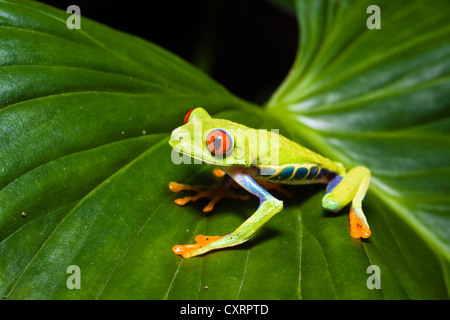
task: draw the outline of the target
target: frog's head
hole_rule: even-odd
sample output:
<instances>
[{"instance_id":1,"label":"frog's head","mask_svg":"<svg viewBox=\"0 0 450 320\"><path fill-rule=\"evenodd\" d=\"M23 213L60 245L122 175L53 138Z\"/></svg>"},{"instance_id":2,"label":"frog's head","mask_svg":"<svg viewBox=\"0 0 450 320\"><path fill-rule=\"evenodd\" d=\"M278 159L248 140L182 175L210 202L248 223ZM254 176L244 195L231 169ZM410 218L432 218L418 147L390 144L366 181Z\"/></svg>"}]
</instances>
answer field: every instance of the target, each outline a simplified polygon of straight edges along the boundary
<instances>
[{"instance_id":1,"label":"frog's head","mask_svg":"<svg viewBox=\"0 0 450 320\"><path fill-rule=\"evenodd\" d=\"M245 155L244 149L245 139L238 139L241 135L239 132L248 128L242 125L226 120L213 118L201 107L190 110L185 116L184 123L185 124L173 130L169 143L175 152L181 153L210 164L221 166L244 165L249 164L249 159Z\"/></svg>"}]
</instances>

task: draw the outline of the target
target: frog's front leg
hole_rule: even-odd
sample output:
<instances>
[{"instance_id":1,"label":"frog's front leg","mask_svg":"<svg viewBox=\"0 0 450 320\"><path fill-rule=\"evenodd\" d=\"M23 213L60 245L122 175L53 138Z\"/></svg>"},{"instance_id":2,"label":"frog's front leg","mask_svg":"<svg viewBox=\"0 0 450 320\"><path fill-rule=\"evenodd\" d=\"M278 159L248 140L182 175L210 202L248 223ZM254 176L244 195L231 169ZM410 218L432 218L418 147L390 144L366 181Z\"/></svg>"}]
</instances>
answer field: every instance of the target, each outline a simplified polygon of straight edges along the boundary
<instances>
[{"instance_id":1,"label":"frog's front leg","mask_svg":"<svg viewBox=\"0 0 450 320\"><path fill-rule=\"evenodd\" d=\"M190 202L194 202L202 198L207 198L211 201L204 207L203 212L208 212L212 211L216 203L223 198L228 198L244 200L245 201L249 199L249 195L241 195L236 193L232 190L230 188L232 181L229 177L224 177L225 173L221 170L217 169L213 169L213 174L217 177L223 179L215 185L211 187L200 185L194 186L172 182L169 183L169 189L173 192L179 192L184 190L193 191L197 194L190 196L185 196L185 197L176 199L175 203L182 206Z\"/></svg>"},{"instance_id":2,"label":"frog's front leg","mask_svg":"<svg viewBox=\"0 0 450 320\"><path fill-rule=\"evenodd\" d=\"M260 200L260 204L256 212L232 233L224 236L208 236L198 235L195 239L196 243L187 245L177 245L172 248L174 253L181 255L185 258L196 256L205 253L209 251L238 245L248 240L267 222L277 213L281 211L283 207L283 203L275 198L262 188L246 173L244 169L238 168L230 168L225 170L237 183L251 193L257 196Z\"/></svg>"},{"instance_id":3,"label":"frog's front leg","mask_svg":"<svg viewBox=\"0 0 450 320\"><path fill-rule=\"evenodd\" d=\"M336 176L329 184L325 195L322 201L323 207L331 211L336 212L340 210L349 203L352 202L349 215L350 221L351 236L355 238L368 238L371 234L371 232L365 216L362 210L362 201L369 186L370 178L370 170L364 167L360 166L352 169L346 174L343 176Z\"/></svg>"}]
</instances>

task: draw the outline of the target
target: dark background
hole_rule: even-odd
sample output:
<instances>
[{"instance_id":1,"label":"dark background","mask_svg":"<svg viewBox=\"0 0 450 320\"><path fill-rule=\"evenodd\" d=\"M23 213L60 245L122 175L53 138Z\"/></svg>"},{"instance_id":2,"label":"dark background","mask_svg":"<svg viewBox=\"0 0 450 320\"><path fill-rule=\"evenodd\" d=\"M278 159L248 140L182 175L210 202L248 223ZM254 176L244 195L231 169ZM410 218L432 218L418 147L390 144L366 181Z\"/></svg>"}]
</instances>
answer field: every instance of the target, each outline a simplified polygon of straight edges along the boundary
<instances>
[{"instance_id":1,"label":"dark background","mask_svg":"<svg viewBox=\"0 0 450 320\"><path fill-rule=\"evenodd\" d=\"M297 24L293 15L265 0L202 0L182 1L178 0L166 1L125 1L119 2L92 0L43 0L39 1L66 11L68 6L74 4L80 7L81 15L119 30L133 34L157 44L176 54L195 65L238 96L256 103L263 104L284 79L294 60L297 47Z\"/></svg>"}]
</instances>

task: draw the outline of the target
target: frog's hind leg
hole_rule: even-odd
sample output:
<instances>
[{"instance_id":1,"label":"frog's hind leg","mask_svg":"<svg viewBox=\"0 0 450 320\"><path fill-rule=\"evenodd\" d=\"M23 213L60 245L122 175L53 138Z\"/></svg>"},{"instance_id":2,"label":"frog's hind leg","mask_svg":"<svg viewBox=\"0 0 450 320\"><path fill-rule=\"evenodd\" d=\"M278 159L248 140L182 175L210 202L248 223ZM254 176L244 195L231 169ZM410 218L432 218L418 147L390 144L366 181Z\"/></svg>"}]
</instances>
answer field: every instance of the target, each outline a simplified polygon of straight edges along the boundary
<instances>
[{"instance_id":1,"label":"frog's hind leg","mask_svg":"<svg viewBox=\"0 0 450 320\"><path fill-rule=\"evenodd\" d=\"M352 169L346 174L343 176L337 176L329 182L326 193L322 201L323 207L328 210L335 212L340 210L351 202L350 215L349 213L350 222L351 236L355 238L368 238L371 233L367 220L362 210L362 201L369 186L370 178L370 170L364 167L360 166Z\"/></svg>"},{"instance_id":2,"label":"frog's hind leg","mask_svg":"<svg viewBox=\"0 0 450 320\"><path fill-rule=\"evenodd\" d=\"M276 183L270 182L263 180L259 180L259 179L255 181L259 184L257 185L259 185L267 191L270 192L273 190L277 192L287 198L292 198L293 196L291 193L282 188L282 184L280 183Z\"/></svg>"},{"instance_id":3,"label":"frog's hind leg","mask_svg":"<svg viewBox=\"0 0 450 320\"><path fill-rule=\"evenodd\" d=\"M283 202L276 199L260 186L249 176L245 172L241 172L239 168L231 168L226 171L238 184L248 191L256 196L260 199L260 204L256 212L234 231L224 236L212 236L196 235L194 244L182 245L177 245L172 248L173 252L186 258L203 254L209 251L238 245L248 240L267 222L277 213L282 210Z\"/></svg>"}]
</instances>

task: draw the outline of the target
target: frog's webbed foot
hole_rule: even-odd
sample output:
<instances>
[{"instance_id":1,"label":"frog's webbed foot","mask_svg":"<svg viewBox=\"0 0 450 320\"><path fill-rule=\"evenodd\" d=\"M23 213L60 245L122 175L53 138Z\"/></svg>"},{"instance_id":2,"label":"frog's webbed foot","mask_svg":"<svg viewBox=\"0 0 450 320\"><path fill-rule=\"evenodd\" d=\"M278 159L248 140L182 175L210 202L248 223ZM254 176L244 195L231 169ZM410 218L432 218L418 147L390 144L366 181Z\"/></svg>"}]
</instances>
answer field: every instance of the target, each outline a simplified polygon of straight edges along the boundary
<instances>
[{"instance_id":1,"label":"frog's webbed foot","mask_svg":"<svg viewBox=\"0 0 450 320\"><path fill-rule=\"evenodd\" d=\"M330 181L325 195L322 201L323 207L333 212L336 212L340 210L349 203L351 203L349 218L350 222L350 233L353 238L361 238L365 239L371 236L371 230L362 209L362 201L369 186L370 178L370 170L361 166L359 166L352 169L344 176L337 176Z\"/></svg>"},{"instance_id":2,"label":"frog's webbed foot","mask_svg":"<svg viewBox=\"0 0 450 320\"><path fill-rule=\"evenodd\" d=\"M349 217L350 221L351 236L354 238L363 238L365 239L370 237L371 233L370 229L362 211L358 208L354 209L351 205Z\"/></svg>"},{"instance_id":3,"label":"frog's webbed foot","mask_svg":"<svg viewBox=\"0 0 450 320\"><path fill-rule=\"evenodd\" d=\"M177 245L172 248L173 252L185 258L201 255L210 251L234 246L238 245L250 239L267 222L276 214L282 210L283 203L272 196L258 184L240 168L231 168L227 170L227 174L233 178L235 182L252 194L256 196L260 199L260 204L256 212L231 233L224 236L205 236L201 235L195 236L195 244Z\"/></svg>"},{"instance_id":4,"label":"frog's webbed foot","mask_svg":"<svg viewBox=\"0 0 450 320\"><path fill-rule=\"evenodd\" d=\"M180 255L184 258L188 258L202 253L198 253L201 249L214 242L224 237L220 236L211 236L197 235L195 238L195 244L179 245L175 245L172 249L173 253Z\"/></svg>"},{"instance_id":5,"label":"frog's webbed foot","mask_svg":"<svg viewBox=\"0 0 450 320\"><path fill-rule=\"evenodd\" d=\"M192 196L185 196L185 197L176 199L175 202L178 205L184 205L190 202L194 202L202 198L206 198L211 201L204 207L203 212L208 212L212 211L216 203L220 201L223 198L239 199L245 201L249 199L249 195L241 195L230 189L231 184L232 180L228 178L224 177L224 179L215 185L210 187L201 185L194 186L172 182L169 183L169 187L172 192L179 192L185 190L190 191L194 191L196 194ZM219 177L223 177L225 173L221 170L215 169L213 172L215 176Z\"/></svg>"}]
</instances>

